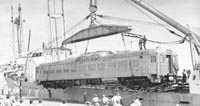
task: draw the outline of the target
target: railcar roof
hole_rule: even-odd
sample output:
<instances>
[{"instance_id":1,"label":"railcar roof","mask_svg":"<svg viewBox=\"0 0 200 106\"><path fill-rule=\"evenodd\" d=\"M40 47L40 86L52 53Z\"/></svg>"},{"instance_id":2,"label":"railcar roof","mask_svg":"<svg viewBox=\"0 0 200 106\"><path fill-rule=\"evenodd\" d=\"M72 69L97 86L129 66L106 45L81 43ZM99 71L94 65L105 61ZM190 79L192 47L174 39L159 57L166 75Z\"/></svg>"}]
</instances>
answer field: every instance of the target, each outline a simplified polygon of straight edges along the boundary
<instances>
[{"instance_id":1,"label":"railcar roof","mask_svg":"<svg viewBox=\"0 0 200 106\"><path fill-rule=\"evenodd\" d=\"M124 51L118 51L115 53L114 53L110 51L101 51L91 52L84 54L81 55L75 58L69 58L61 61L49 63L41 64L42 65L55 65L53 64L58 65L63 63L63 62L67 63L71 63L72 64L76 62L85 62L90 61L97 60L101 58L102 60L107 59L115 58L124 57L143 55L155 54L157 53L177 55L176 53L168 49L156 48L154 49L141 50L133 51L128 50Z\"/></svg>"},{"instance_id":2,"label":"railcar roof","mask_svg":"<svg viewBox=\"0 0 200 106\"><path fill-rule=\"evenodd\" d=\"M76 58L69 58L61 61L53 62L52 62L40 64L41 65L52 65L56 64L56 65L60 64L64 62L67 63L71 63L75 62Z\"/></svg>"}]
</instances>

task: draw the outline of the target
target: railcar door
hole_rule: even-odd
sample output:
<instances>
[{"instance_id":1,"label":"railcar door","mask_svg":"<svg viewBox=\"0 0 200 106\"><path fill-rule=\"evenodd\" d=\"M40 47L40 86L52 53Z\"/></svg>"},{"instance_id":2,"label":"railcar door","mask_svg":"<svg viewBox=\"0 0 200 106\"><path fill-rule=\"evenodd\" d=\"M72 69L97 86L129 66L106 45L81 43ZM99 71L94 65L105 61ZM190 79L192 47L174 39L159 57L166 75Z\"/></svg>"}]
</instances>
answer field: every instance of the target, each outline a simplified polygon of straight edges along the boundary
<instances>
[{"instance_id":1,"label":"railcar door","mask_svg":"<svg viewBox=\"0 0 200 106\"><path fill-rule=\"evenodd\" d=\"M132 58L131 58L129 62L130 74L130 76L137 76L137 73L136 73L140 68L139 69L140 64L139 59L136 57Z\"/></svg>"},{"instance_id":2,"label":"railcar door","mask_svg":"<svg viewBox=\"0 0 200 106\"><path fill-rule=\"evenodd\" d=\"M169 68L167 68L169 73L172 73L172 59L171 55L166 55L167 67Z\"/></svg>"},{"instance_id":3,"label":"railcar door","mask_svg":"<svg viewBox=\"0 0 200 106\"><path fill-rule=\"evenodd\" d=\"M168 69L169 65L168 60L166 58L166 54L160 54L159 59L160 68L159 69L160 75L167 75L169 73Z\"/></svg>"},{"instance_id":4,"label":"railcar door","mask_svg":"<svg viewBox=\"0 0 200 106\"><path fill-rule=\"evenodd\" d=\"M157 65L158 67L157 62L157 56L155 55L150 55L150 68L149 66L150 70L150 73L156 75L158 70Z\"/></svg>"},{"instance_id":5,"label":"railcar door","mask_svg":"<svg viewBox=\"0 0 200 106\"><path fill-rule=\"evenodd\" d=\"M36 80L40 80L40 78L39 67L36 67Z\"/></svg>"}]
</instances>

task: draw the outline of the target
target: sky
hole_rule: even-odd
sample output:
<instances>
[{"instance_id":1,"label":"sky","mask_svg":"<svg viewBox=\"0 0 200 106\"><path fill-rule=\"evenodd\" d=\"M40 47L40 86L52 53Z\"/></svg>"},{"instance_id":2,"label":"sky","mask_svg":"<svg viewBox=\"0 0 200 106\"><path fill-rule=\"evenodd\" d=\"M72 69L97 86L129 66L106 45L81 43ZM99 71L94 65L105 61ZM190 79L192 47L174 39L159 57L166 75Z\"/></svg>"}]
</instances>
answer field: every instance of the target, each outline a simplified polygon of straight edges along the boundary
<instances>
[{"instance_id":1,"label":"sky","mask_svg":"<svg viewBox=\"0 0 200 106\"><path fill-rule=\"evenodd\" d=\"M47 0L0 0L0 40L1 38L0 47L0 64L8 63L12 57L11 46L12 29L11 18L11 4L14 8L14 17L18 16L17 15L17 10L19 2L22 7L22 16L25 21L24 26L24 36L25 48L27 48L28 29L30 28L32 33L31 38L30 51L35 50L42 47L43 42L47 43L49 38L49 22L47 14ZM200 13L198 4L200 4L200 0L142 0L144 1L178 22L184 26L189 25L190 29L196 33L200 35ZM97 14L99 14L122 18L142 21L155 22L138 10L132 5L127 2L129 0L98 0L98 9ZM103 19L98 18L99 22L106 24L129 25L132 27L132 33L146 35L147 39L166 42L180 40L180 38L170 33L165 29L163 27L140 24L132 22L122 22ZM66 31L89 14L88 5L89 7L89 0L64 0L65 22L66 27L65 30ZM88 51L106 50L117 51L121 50L125 50L122 40L121 36L117 35L108 37L96 39L89 42ZM147 49L155 48L159 46L163 48L171 49L177 53L179 57L179 65L180 69L187 69L191 68L191 62L189 45L186 41L184 44L174 45L166 45L154 44L147 41ZM66 46L71 48L74 54L80 54L84 52L86 46L86 42L82 42ZM138 50L138 39L130 38L125 38L126 48L129 50ZM65 35L68 37L80 30L89 26L89 19L77 27L70 31ZM58 20L58 36L63 36L62 20ZM60 0L56 0L56 12L60 14L61 10ZM149 13L145 12L158 21L164 23ZM52 0L50 0L50 11L52 11ZM172 28L170 28L183 36L183 34Z\"/></svg>"}]
</instances>

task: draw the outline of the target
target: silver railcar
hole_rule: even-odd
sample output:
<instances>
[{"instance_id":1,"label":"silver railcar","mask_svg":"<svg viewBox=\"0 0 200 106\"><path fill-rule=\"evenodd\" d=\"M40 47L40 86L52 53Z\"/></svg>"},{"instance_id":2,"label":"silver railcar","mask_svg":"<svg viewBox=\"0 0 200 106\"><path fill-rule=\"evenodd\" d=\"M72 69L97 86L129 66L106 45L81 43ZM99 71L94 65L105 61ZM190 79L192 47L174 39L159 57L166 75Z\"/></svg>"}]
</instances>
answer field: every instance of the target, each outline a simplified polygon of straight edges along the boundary
<instances>
[{"instance_id":1,"label":"silver railcar","mask_svg":"<svg viewBox=\"0 0 200 106\"><path fill-rule=\"evenodd\" d=\"M166 76L171 75L176 75L178 68L178 59L177 54L170 50L158 48L154 49L145 50L137 51L122 51L114 53L107 51L100 51L84 54L76 58L63 60L58 62L42 64L37 67L36 72L36 78L38 82L46 87L66 87L71 86L92 85L98 85L110 83L116 83L127 86L132 87L137 85L142 87L165 82L170 79Z\"/></svg>"}]
</instances>

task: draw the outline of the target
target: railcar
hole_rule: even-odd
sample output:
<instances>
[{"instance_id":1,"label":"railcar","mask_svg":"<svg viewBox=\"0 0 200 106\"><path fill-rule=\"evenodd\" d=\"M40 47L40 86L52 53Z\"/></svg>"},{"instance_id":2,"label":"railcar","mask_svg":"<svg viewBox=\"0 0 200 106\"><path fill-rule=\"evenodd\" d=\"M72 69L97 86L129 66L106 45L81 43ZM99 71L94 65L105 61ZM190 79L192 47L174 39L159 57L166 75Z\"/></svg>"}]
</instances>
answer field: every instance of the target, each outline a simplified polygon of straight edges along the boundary
<instances>
[{"instance_id":1,"label":"railcar","mask_svg":"<svg viewBox=\"0 0 200 106\"><path fill-rule=\"evenodd\" d=\"M171 75L176 76L178 68L178 57L176 53L170 50L166 49L156 48L157 49L152 49L136 51L122 51L114 53L110 51L100 51L89 53L83 54L75 58L67 59L62 61L50 63L43 64L39 65L36 69L36 78L37 82L45 87L59 88L63 88L72 86L95 85L105 85L116 84L126 86L130 88L139 87L146 87L151 86L155 84L161 84L171 79L167 78Z\"/></svg>"}]
</instances>

